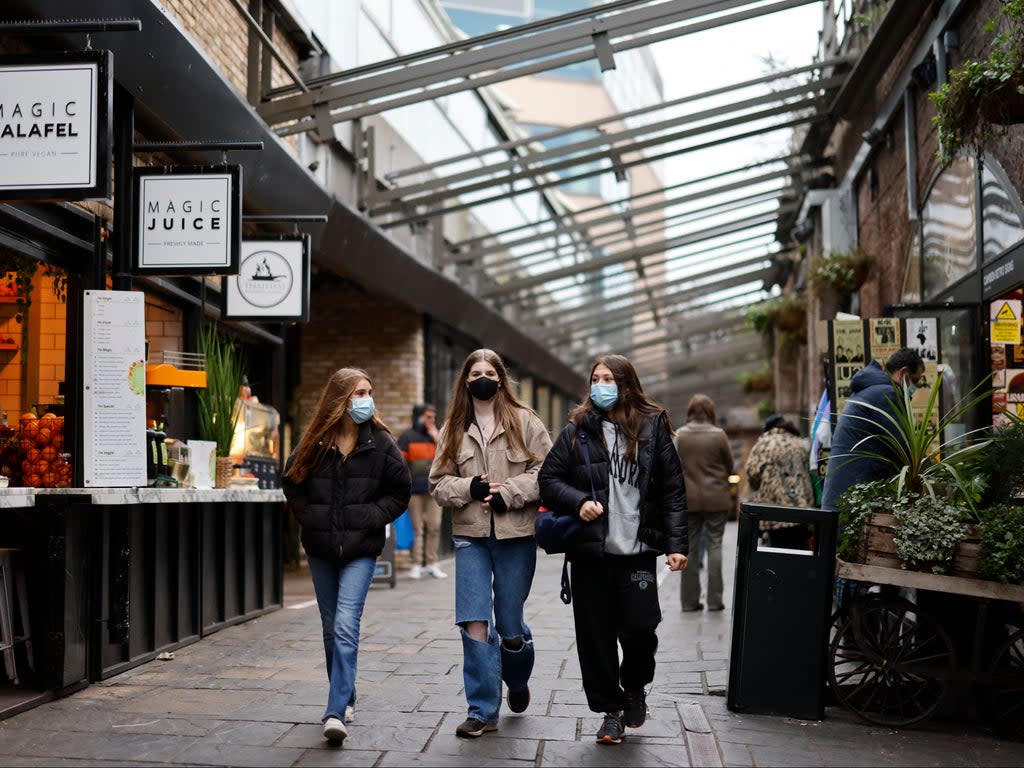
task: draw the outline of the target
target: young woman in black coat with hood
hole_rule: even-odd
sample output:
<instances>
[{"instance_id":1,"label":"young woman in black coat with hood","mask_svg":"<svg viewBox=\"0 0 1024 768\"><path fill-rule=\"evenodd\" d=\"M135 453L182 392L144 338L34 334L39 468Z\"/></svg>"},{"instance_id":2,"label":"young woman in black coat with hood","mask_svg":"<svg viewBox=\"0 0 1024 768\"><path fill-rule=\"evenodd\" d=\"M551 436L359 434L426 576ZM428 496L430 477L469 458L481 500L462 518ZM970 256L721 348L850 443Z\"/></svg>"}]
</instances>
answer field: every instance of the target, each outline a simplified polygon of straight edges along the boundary
<instances>
[{"instance_id":1,"label":"young woman in black coat with hood","mask_svg":"<svg viewBox=\"0 0 1024 768\"><path fill-rule=\"evenodd\" d=\"M352 722L361 616L378 557L384 548L387 525L398 518L409 504L411 480L409 470L386 425L376 416L369 374L358 368L341 368L331 376L321 394L313 419L286 464L282 486L289 505L301 526L301 540L307 556L321 618L329 686L327 706L322 720L325 739L339 742L348 736L345 722Z\"/></svg>"},{"instance_id":2,"label":"young woman in black coat with hood","mask_svg":"<svg viewBox=\"0 0 1024 768\"><path fill-rule=\"evenodd\" d=\"M599 744L620 744L626 727L639 728L646 719L646 687L653 681L657 643L656 629L661 620L656 571L656 556L663 553L672 572L686 568L688 551L685 489L680 461L672 442L673 430L667 413L644 393L633 365L621 355L601 356L591 370L589 396L569 414L569 421L547 456L538 476L542 502L556 514L576 515L585 523L569 549L576 640L584 688L591 711L606 714L596 737Z\"/></svg>"}]
</instances>

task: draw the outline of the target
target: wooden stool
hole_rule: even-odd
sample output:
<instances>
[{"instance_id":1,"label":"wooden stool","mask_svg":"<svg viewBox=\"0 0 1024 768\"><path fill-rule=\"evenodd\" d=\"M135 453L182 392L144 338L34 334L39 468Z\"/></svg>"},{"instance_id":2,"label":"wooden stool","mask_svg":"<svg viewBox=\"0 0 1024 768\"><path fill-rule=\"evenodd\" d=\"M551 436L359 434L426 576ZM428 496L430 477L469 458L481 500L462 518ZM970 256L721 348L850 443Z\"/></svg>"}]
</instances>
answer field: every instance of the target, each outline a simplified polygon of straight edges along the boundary
<instances>
[{"instance_id":1,"label":"wooden stool","mask_svg":"<svg viewBox=\"0 0 1024 768\"><path fill-rule=\"evenodd\" d=\"M19 643L26 643L26 652L29 665L33 666L27 592L24 571L20 568L16 573L13 567L13 555L22 551L15 548L0 548L0 650L3 656L4 671L9 679L18 684L18 674L14 646ZM14 594L16 590L18 601L17 606L22 635L14 635Z\"/></svg>"}]
</instances>

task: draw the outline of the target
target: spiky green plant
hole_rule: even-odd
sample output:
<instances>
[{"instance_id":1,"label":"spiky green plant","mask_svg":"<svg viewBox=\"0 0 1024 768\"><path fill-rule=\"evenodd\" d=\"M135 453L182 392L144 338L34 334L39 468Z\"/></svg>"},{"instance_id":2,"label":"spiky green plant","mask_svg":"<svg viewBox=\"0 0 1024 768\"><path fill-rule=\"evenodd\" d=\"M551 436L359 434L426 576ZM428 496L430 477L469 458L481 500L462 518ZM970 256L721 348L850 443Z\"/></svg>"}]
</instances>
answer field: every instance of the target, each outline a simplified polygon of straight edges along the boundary
<instances>
[{"instance_id":1,"label":"spiky green plant","mask_svg":"<svg viewBox=\"0 0 1024 768\"><path fill-rule=\"evenodd\" d=\"M242 357L231 341L211 325L205 325L199 333L198 342L199 351L204 354L207 379L207 388L198 390L198 428L201 439L214 441L216 445L216 456L228 457L235 428L235 406L244 374L244 363Z\"/></svg>"}]
</instances>

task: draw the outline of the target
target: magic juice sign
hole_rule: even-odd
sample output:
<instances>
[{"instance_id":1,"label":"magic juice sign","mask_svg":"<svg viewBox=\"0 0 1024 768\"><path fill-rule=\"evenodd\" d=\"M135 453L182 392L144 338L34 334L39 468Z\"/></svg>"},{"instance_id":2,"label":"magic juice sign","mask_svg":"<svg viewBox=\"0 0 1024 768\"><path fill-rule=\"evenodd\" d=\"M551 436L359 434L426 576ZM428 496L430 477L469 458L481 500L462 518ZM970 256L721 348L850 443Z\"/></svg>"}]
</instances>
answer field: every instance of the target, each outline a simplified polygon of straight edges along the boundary
<instances>
[{"instance_id":1,"label":"magic juice sign","mask_svg":"<svg viewBox=\"0 0 1024 768\"><path fill-rule=\"evenodd\" d=\"M111 123L111 54L102 50L69 54L0 56L0 199L72 199L106 198L110 192L112 132Z\"/></svg>"},{"instance_id":2,"label":"magic juice sign","mask_svg":"<svg viewBox=\"0 0 1024 768\"><path fill-rule=\"evenodd\" d=\"M165 274L236 274L238 270L241 227L241 166L135 168L133 182L135 206L133 227L135 250L134 270L138 273Z\"/></svg>"}]
</instances>

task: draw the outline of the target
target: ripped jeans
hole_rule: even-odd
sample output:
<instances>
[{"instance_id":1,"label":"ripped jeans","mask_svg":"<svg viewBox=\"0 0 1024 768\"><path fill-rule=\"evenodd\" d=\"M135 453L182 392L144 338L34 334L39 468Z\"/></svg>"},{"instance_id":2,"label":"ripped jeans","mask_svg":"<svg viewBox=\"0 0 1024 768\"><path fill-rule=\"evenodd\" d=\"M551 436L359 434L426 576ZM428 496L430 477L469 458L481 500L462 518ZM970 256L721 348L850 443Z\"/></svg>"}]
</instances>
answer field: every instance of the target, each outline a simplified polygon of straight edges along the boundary
<instances>
[{"instance_id":1,"label":"ripped jeans","mask_svg":"<svg viewBox=\"0 0 1024 768\"><path fill-rule=\"evenodd\" d=\"M463 673L469 717L488 723L497 722L502 696L502 680L512 690L520 690L527 686L534 664L534 650L532 636L524 616L524 605L531 588L536 565L537 549L533 536L498 540L492 531L489 537L454 536L456 597L455 621L460 628L464 650ZM465 630L465 624L476 621L488 624L488 642L475 641Z\"/></svg>"}]
</instances>

